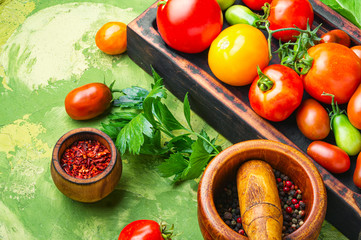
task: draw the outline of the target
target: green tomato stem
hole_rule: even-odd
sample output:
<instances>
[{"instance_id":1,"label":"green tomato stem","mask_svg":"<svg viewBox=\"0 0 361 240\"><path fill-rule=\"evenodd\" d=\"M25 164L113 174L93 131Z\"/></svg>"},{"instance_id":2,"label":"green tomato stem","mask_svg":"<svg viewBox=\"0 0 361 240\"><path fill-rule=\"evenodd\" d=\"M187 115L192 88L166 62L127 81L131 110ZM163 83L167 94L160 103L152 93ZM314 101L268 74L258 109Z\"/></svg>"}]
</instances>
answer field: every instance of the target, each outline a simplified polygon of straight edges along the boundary
<instances>
[{"instance_id":1,"label":"green tomato stem","mask_svg":"<svg viewBox=\"0 0 361 240\"><path fill-rule=\"evenodd\" d=\"M166 4L168 0L166 0L158 2L157 6L164 5Z\"/></svg>"},{"instance_id":2,"label":"green tomato stem","mask_svg":"<svg viewBox=\"0 0 361 240\"><path fill-rule=\"evenodd\" d=\"M270 80L268 76L263 73L259 67L258 65L257 67L257 71L259 76L259 80L257 81L257 85L262 92L265 92L273 88L274 82L271 80Z\"/></svg>"}]
</instances>

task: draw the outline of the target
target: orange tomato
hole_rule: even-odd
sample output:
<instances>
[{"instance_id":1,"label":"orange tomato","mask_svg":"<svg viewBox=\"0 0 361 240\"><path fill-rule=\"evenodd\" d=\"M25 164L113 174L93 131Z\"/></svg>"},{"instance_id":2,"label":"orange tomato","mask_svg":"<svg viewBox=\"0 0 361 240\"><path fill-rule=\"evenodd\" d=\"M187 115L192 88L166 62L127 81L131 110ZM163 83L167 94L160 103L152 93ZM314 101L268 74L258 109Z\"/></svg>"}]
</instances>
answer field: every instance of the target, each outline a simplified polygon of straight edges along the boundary
<instances>
[{"instance_id":1,"label":"orange tomato","mask_svg":"<svg viewBox=\"0 0 361 240\"><path fill-rule=\"evenodd\" d=\"M361 60L361 45L359 45L351 47L351 49Z\"/></svg>"},{"instance_id":2,"label":"orange tomato","mask_svg":"<svg viewBox=\"0 0 361 240\"><path fill-rule=\"evenodd\" d=\"M267 66L269 62L268 47L267 41L263 33L255 27L245 24L237 24L232 26L231 26L222 31L212 43L208 55L208 63L211 70L216 77L223 82L235 86L242 86L250 84L257 76L257 65L262 69Z\"/></svg>"},{"instance_id":3,"label":"orange tomato","mask_svg":"<svg viewBox=\"0 0 361 240\"><path fill-rule=\"evenodd\" d=\"M99 29L95 37L95 40L96 44L100 50L107 54L112 55L117 55L125 52L127 47L127 42L126 29L127 25L121 22L108 22Z\"/></svg>"}]
</instances>

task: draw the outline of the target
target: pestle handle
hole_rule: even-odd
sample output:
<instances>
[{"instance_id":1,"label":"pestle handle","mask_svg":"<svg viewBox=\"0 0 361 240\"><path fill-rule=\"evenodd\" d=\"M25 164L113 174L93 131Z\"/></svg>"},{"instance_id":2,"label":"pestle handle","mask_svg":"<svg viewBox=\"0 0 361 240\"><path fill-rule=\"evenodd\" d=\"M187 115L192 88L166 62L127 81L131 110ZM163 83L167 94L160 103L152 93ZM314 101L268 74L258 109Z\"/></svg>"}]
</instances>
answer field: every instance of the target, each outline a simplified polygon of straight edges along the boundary
<instances>
[{"instance_id":1,"label":"pestle handle","mask_svg":"<svg viewBox=\"0 0 361 240\"><path fill-rule=\"evenodd\" d=\"M283 218L280 200L272 167L266 162L259 160L251 160L242 164L238 170L237 175L237 187L243 227L248 236L249 239L263 240L270 239L274 240L282 239L282 232Z\"/></svg>"}]
</instances>

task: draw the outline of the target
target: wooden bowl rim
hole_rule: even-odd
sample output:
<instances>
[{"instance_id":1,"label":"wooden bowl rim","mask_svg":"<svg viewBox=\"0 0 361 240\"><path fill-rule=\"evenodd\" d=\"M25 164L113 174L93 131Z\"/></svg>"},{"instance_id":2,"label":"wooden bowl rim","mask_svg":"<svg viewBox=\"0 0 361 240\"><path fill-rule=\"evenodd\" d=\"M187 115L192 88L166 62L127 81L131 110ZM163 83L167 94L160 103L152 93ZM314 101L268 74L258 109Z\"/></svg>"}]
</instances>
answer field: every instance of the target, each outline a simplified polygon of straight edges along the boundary
<instances>
[{"instance_id":1,"label":"wooden bowl rim","mask_svg":"<svg viewBox=\"0 0 361 240\"><path fill-rule=\"evenodd\" d=\"M292 239L296 236L301 235L303 230L319 227L313 219L325 219L327 203L326 190L321 176L312 161L299 151L292 147L277 141L262 139L258 140L249 140L237 143L227 148L213 158L206 168L199 183L198 192L198 215L200 211L205 213L209 219L209 222L216 222L220 224L213 225L215 232L218 237L225 237L224 233L229 233L233 237L239 239L249 239L246 237L240 235L231 229L221 218L216 209L214 201L213 194L208 194L209 192L213 192L215 188L213 183L217 170L223 167L229 159L243 151L251 151L255 149L265 149L276 152L282 151L284 154L297 160L303 169L308 168L312 171L305 171L309 178L312 186L313 200L309 213L302 226L292 233L287 235L287 239ZM316 202L320 202L320 206L316 206ZM203 182L208 182L208 184L203 184Z\"/></svg>"},{"instance_id":2,"label":"wooden bowl rim","mask_svg":"<svg viewBox=\"0 0 361 240\"><path fill-rule=\"evenodd\" d=\"M56 143L53 150L52 159L52 164L56 172L64 179L69 182L80 185L86 185L95 183L103 179L111 173L115 166L117 159L118 152L112 139L105 133L95 128L86 127L80 128L73 129L64 134ZM99 136L105 140L110 146L111 158L109 164L103 172L91 178L85 179L81 179L68 175L65 171L60 165L59 159L58 157L61 146L64 142L70 138L75 135L80 135L84 133L88 133Z\"/></svg>"}]
</instances>

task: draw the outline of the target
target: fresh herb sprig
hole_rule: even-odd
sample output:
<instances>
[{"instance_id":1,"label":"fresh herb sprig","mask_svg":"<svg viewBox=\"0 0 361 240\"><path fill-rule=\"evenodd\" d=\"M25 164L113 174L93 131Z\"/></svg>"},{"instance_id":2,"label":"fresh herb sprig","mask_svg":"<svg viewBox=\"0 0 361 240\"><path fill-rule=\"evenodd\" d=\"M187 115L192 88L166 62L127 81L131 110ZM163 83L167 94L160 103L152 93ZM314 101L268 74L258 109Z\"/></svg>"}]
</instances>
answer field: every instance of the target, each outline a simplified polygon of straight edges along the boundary
<instances>
[{"instance_id":1,"label":"fresh herb sprig","mask_svg":"<svg viewBox=\"0 0 361 240\"><path fill-rule=\"evenodd\" d=\"M114 100L114 106L118 106L120 110L110 114L106 123L102 123L103 131L115 140L115 144L121 153L157 155L165 160L158 167L160 174L164 177L169 177L173 176L173 182L176 182L198 178L212 157L213 157L221 151L221 147L215 144L216 139L210 139L207 133L203 130L199 132L194 131L191 124L190 103L189 105L188 94L185 95L183 106L183 111L187 126L185 126L179 122L162 101L168 96L162 79L152 67L154 81L149 92L145 88L135 87L127 88L121 91L123 95ZM165 143L163 139L169 139Z\"/></svg>"}]
</instances>

